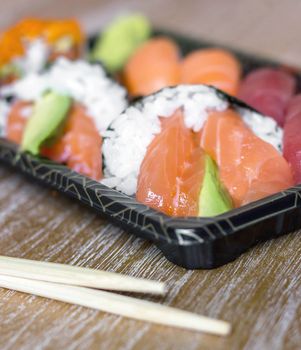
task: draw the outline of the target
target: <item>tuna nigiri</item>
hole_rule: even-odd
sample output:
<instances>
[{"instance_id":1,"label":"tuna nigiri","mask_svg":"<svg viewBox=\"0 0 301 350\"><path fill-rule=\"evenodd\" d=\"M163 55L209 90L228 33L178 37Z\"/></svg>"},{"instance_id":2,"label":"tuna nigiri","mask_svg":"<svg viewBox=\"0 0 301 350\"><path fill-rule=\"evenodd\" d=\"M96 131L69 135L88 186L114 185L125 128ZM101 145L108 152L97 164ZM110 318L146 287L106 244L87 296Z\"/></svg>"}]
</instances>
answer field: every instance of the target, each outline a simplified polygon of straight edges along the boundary
<instances>
[{"instance_id":1,"label":"tuna nigiri","mask_svg":"<svg viewBox=\"0 0 301 350\"><path fill-rule=\"evenodd\" d=\"M273 117L281 127L284 124L285 110L290 99L294 94L296 86L296 81L290 74L278 69L270 68L261 68L251 72L246 76L241 85L239 90L238 97L251 106L263 114Z\"/></svg>"},{"instance_id":2,"label":"tuna nigiri","mask_svg":"<svg viewBox=\"0 0 301 350\"><path fill-rule=\"evenodd\" d=\"M301 95L297 95L292 98L288 105L287 112L286 112L284 128L283 149L284 156L287 160L291 166L294 175L294 179L296 184L301 184L301 140L300 136L301 124Z\"/></svg>"},{"instance_id":3,"label":"tuna nigiri","mask_svg":"<svg viewBox=\"0 0 301 350\"><path fill-rule=\"evenodd\" d=\"M220 89L232 95L237 95L240 80L241 70L240 63L230 52L220 49L201 49L192 52L185 57L181 65L181 82L187 84L208 84Z\"/></svg>"}]
</instances>

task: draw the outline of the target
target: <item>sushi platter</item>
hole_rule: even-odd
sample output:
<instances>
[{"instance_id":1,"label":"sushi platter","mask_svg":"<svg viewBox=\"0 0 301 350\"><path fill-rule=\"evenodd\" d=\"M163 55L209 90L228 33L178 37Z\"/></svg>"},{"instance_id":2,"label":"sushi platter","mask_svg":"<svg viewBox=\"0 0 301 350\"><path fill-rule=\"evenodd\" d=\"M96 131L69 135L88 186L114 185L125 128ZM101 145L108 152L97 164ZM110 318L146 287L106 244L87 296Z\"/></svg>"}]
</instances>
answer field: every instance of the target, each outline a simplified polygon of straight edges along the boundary
<instances>
[{"instance_id":1,"label":"sushi platter","mask_svg":"<svg viewBox=\"0 0 301 350\"><path fill-rule=\"evenodd\" d=\"M130 24L119 23L99 36L87 39L90 58L80 59L82 35L76 24L70 22L62 24L60 46L48 47L37 41L33 41L31 54L43 46L44 56L35 57L34 68L28 54L24 60L17 59L13 69L10 62L0 76L0 161L16 168L35 181L48 186L91 207L104 217L139 237L152 241L171 262L189 269L214 268L230 262L256 244L301 229L301 169L298 154L301 144L297 131L301 121L301 76L296 69L203 40L192 39L167 31L151 30L149 23L140 18L131 19L131 29L138 27L135 39L125 44L121 53L116 54L114 31ZM216 66L225 65L224 70L209 73L204 61L215 62ZM52 41L53 37L50 24L38 23L34 30L44 30ZM71 44L64 39L69 30L74 37ZM140 62L146 67L139 76ZM20 29L30 25L25 20ZM170 58L166 63L162 53Z\"/></svg>"}]
</instances>

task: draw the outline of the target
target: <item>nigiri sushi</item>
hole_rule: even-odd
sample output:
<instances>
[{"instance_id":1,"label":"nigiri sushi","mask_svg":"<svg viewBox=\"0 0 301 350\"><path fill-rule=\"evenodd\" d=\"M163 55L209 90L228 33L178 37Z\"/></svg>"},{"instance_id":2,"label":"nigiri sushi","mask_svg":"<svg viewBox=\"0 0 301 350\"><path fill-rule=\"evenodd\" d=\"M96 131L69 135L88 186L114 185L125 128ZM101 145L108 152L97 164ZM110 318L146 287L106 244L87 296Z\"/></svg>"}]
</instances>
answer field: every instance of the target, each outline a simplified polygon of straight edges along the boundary
<instances>
[{"instance_id":1,"label":"nigiri sushi","mask_svg":"<svg viewBox=\"0 0 301 350\"><path fill-rule=\"evenodd\" d=\"M180 56L178 45L170 39L165 37L156 37L147 41L136 50L129 59L123 70L123 81L130 94L134 96L145 95L156 92L162 88L179 84L206 84L211 85L233 95L237 95L241 74L241 69L239 61L230 52L220 49L202 49L194 51L182 59Z\"/></svg>"},{"instance_id":2,"label":"nigiri sushi","mask_svg":"<svg viewBox=\"0 0 301 350\"><path fill-rule=\"evenodd\" d=\"M167 86L176 85L180 83L180 54L178 46L173 40L166 37L155 37L142 44L133 54L129 59L124 68L123 73L123 81L130 94L134 96L147 95L157 91Z\"/></svg>"},{"instance_id":3,"label":"nigiri sushi","mask_svg":"<svg viewBox=\"0 0 301 350\"><path fill-rule=\"evenodd\" d=\"M155 94L146 97L130 106L122 115L115 119L105 137L103 148L106 178L102 180L105 184L131 195L135 195L139 201L172 216L202 216L219 214L234 207L240 206L290 187L293 183L291 170L287 162L280 153L282 145L282 130L272 118L262 116L248 109L235 104L211 87L200 85L180 85L173 88L166 88ZM235 180L231 181L231 172ZM211 206L215 203L219 204L215 207Z\"/></svg>"},{"instance_id":4,"label":"nigiri sushi","mask_svg":"<svg viewBox=\"0 0 301 350\"><path fill-rule=\"evenodd\" d=\"M294 175L294 179L296 184L301 184L301 139L300 135L301 125L301 94L298 94L291 99L288 105L285 117L284 127L283 148L284 157L285 157L291 166Z\"/></svg>"},{"instance_id":5,"label":"nigiri sushi","mask_svg":"<svg viewBox=\"0 0 301 350\"><path fill-rule=\"evenodd\" d=\"M92 64L82 61L70 61L65 58L58 58L48 70L38 74L31 74L11 84L0 89L0 95L13 97L10 107L2 117L2 124L6 126L2 132L3 136L21 145L21 148L34 154L40 154L58 162L65 163L71 168L94 179L98 180L102 178L102 136L110 124L122 111L127 105L126 90L110 78L99 64Z\"/></svg>"},{"instance_id":6,"label":"nigiri sushi","mask_svg":"<svg viewBox=\"0 0 301 350\"><path fill-rule=\"evenodd\" d=\"M206 84L211 85L231 95L236 95L238 91L241 75L241 67L239 62L233 54L223 49L213 48L206 49L201 49L193 51L184 58L181 64L181 83L190 84Z\"/></svg>"},{"instance_id":7,"label":"nigiri sushi","mask_svg":"<svg viewBox=\"0 0 301 350\"><path fill-rule=\"evenodd\" d=\"M290 74L277 68L260 68L250 72L243 80L239 88L238 97L245 102L263 114L274 118L280 126L284 126L285 111L288 103L295 91L296 87L296 83L295 78Z\"/></svg>"},{"instance_id":8,"label":"nigiri sushi","mask_svg":"<svg viewBox=\"0 0 301 350\"><path fill-rule=\"evenodd\" d=\"M30 72L37 72L44 68L46 64L54 60L60 56L64 56L70 59L75 59L79 58L83 43L84 37L80 26L76 20L54 20L34 18L26 18L16 24L0 34L0 85L6 84Z\"/></svg>"}]
</instances>

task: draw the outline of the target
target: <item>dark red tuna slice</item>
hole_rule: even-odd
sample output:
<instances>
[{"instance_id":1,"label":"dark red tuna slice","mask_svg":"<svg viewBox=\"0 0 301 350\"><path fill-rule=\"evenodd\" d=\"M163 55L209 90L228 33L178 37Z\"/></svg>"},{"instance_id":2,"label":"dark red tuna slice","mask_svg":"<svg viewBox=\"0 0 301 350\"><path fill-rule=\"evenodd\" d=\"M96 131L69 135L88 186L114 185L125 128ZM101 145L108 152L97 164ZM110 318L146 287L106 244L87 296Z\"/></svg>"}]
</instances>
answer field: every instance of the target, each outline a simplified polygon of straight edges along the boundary
<instances>
[{"instance_id":1,"label":"dark red tuna slice","mask_svg":"<svg viewBox=\"0 0 301 350\"><path fill-rule=\"evenodd\" d=\"M261 68L251 72L246 76L241 85L239 90L238 97L263 114L273 117L281 127L284 123L285 111L288 103L295 91L296 85L296 81L292 75L279 69L269 68Z\"/></svg>"},{"instance_id":2,"label":"dark red tuna slice","mask_svg":"<svg viewBox=\"0 0 301 350\"><path fill-rule=\"evenodd\" d=\"M287 112L286 112L284 128L283 145L283 152L285 157L289 163L293 171L294 179L297 184L301 184L301 132L300 134L301 126L301 93L292 98L288 105Z\"/></svg>"}]
</instances>

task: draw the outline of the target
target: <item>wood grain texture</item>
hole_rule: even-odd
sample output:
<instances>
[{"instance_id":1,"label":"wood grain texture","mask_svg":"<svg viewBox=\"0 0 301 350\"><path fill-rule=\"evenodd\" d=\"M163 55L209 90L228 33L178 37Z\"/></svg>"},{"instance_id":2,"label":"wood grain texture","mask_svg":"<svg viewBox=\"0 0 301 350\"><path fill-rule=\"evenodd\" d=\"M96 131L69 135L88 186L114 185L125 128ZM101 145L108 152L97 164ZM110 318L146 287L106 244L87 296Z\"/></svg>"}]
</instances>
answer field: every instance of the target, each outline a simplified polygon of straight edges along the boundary
<instances>
[{"instance_id":1,"label":"wood grain texture","mask_svg":"<svg viewBox=\"0 0 301 350\"><path fill-rule=\"evenodd\" d=\"M234 262L215 270L205 271L187 271L168 262L152 244L133 237L100 218L90 210L50 190L43 188L4 166L0 166L0 254L97 268L165 281L169 284L169 291L166 297L149 297L144 298L198 313L231 321L234 329L231 337L223 338L148 324L7 290L0 289L0 350L23 349L189 349L299 349L301 342L301 246L300 233L294 233L256 247ZM262 1L231 0L225 1L170 0L135 1L110 1L82 0L64 1L11 0L10 2L0 1L0 26L4 26L26 14L57 16L78 15L88 30L92 31L106 23L118 12L132 9L144 10L152 19L155 24L197 36L201 36L300 65L301 45L296 45L301 27L300 17L301 3L293 0L284 2L268 0Z\"/></svg>"}]
</instances>

